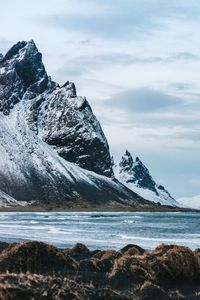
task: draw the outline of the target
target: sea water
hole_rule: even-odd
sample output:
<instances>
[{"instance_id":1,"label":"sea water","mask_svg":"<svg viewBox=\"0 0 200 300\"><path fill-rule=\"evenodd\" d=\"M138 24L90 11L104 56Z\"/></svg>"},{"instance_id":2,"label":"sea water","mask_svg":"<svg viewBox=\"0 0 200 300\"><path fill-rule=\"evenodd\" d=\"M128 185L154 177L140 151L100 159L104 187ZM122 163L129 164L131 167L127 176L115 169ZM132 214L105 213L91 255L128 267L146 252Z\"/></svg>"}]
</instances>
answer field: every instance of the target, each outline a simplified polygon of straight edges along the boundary
<instances>
[{"instance_id":1,"label":"sea water","mask_svg":"<svg viewBox=\"0 0 200 300\"><path fill-rule=\"evenodd\" d=\"M72 247L75 243L80 242L86 244L91 250L96 249L119 249L128 244L136 244L146 249L152 249L161 243L182 245L190 247L194 249L200 247L200 213L172 212L76 212L45 212L23 213L19 212L7 213L2 212L0 215L0 241L15 242L26 240L36 240L46 242L63 248L68 247Z\"/></svg>"}]
</instances>

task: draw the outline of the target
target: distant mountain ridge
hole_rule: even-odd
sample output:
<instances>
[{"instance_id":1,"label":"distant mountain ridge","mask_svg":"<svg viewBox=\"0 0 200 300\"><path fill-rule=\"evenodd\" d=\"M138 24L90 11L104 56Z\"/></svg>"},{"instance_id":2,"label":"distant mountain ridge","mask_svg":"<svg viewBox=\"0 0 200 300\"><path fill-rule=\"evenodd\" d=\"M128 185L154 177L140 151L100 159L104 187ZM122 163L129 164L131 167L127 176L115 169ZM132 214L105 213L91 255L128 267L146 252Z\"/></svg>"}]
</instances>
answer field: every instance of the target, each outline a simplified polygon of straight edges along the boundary
<instances>
[{"instance_id":1,"label":"distant mountain ridge","mask_svg":"<svg viewBox=\"0 0 200 300\"><path fill-rule=\"evenodd\" d=\"M154 202L159 202L164 205L170 205L175 206L179 204L175 200L170 194L162 185L158 185L153 179L148 169L137 156L134 161L132 156L127 149L125 153L122 157L118 165L114 165L114 173L116 178L130 189L138 194L145 199Z\"/></svg>"},{"instance_id":2,"label":"distant mountain ridge","mask_svg":"<svg viewBox=\"0 0 200 300\"><path fill-rule=\"evenodd\" d=\"M198 209L199 211L200 207L200 195L195 195L197 196L187 197L183 197L178 199L178 203L180 207L185 207L193 209Z\"/></svg>"}]
</instances>

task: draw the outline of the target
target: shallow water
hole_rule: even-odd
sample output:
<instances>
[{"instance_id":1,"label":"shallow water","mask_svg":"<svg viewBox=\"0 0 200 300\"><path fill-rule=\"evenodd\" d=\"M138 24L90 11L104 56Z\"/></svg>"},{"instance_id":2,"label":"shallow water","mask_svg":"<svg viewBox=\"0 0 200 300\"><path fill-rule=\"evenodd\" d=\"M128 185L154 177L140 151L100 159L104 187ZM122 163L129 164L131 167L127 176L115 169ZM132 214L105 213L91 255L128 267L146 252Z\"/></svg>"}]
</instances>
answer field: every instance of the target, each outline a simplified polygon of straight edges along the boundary
<instances>
[{"instance_id":1,"label":"shallow water","mask_svg":"<svg viewBox=\"0 0 200 300\"><path fill-rule=\"evenodd\" d=\"M102 249L106 248L119 249L130 243L139 245L147 249L152 249L161 243L172 244L176 244L188 246L194 249L200 247L200 213L194 213L172 212L169 213L149 212L116 212L111 213L95 212L85 212L25 213L18 213L0 213L0 241L19 241L28 239L44 241L55 245L59 247L71 247L77 242L85 243L90 249Z\"/></svg>"}]
</instances>

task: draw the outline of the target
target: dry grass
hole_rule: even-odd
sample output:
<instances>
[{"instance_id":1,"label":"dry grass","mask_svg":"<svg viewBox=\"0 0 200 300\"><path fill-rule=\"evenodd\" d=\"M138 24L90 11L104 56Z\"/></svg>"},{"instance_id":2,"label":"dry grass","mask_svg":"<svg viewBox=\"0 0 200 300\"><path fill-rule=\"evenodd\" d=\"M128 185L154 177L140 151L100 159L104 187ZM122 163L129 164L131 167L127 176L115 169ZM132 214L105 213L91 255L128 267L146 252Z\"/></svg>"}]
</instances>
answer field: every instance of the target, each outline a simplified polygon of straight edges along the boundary
<instances>
[{"instance_id":1,"label":"dry grass","mask_svg":"<svg viewBox=\"0 0 200 300\"><path fill-rule=\"evenodd\" d=\"M128 245L120 251L109 250L105 251L90 251L84 244L77 244L71 249L59 249L53 246L38 242L25 242L20 244L4 245L0 253L0 300L21 300L36 300L65 300L81 300L90 299L94 300L135 299L139 300L148 299L156 300L179 299L199 299L200 273L200 250L193 251L187 247L175 246L161 245L151 252L146 252L141 248L135 245Z\"/></svg>"},{"instance_id":2,"label":"dry grass","mask_svg":"<svg viewBox=\"0 0 200 300\"><path fill-rule=\"evenodd\" d=\"M13 244L11 245L0 253L0 272L8 271L18 273L28 273L26 272L41 274L52 274L57 272L60 273L65 273L70 270L71 271L76 271L79 267L78 263L74 259L67 255L57 248L53 246L40 242L26 242L18 244Z\"/></svg>"},{"instance_id":3,"label":"dry grass","mask_svg":"<svg viewBox=\"0 0 200 300\"><path fill-rule=\"evenodd\" d=\"M146 254L144 258L146 258L148 262L150 267L155 275L156 280L167 280L165 279L172 280L191 280L191 281L200 279L200 264L198 258L192 250L186 247L176 246L170 246L162 245L157 247L154 253Z\"/></svg>"}]
</instances>

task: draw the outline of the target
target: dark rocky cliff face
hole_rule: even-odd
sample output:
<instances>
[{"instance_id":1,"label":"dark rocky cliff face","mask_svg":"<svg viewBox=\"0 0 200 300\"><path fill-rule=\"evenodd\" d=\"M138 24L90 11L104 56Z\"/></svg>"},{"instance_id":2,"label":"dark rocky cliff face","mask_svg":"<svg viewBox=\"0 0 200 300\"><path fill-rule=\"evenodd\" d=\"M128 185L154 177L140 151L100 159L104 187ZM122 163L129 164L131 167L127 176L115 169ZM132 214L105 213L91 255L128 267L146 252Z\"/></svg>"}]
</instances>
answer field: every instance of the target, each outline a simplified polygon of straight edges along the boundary
<instances>
[{"instance_id":1,"label":"dark rocky cliff face","mask_svg":"<svg viewBox=\"0 0 200 300\"><path fill-rule=\"evenodd\" d=\"M144 198L150 201L163 203L162 204L175 206L179 204L175 200L170 194L162 185L158 185L154 180L151 175L148 169L137 156L135 161L130 153L127 149L125 153L122 157L119 165L114 165L114 172L117 179L121 182Z\"/></svg>"},{"instance_id":2,"label":"dark rocky cliff face","mask_svg":"<svg viewBox=\"0 0 200 300\"><path fill-rule=\"evenodd\" d=\"M27 42L19 42L10 49L5 56L1 59L0 64L1 73L0 74L0 110L7 116L14 105L23 99L25 92L29 91L32 97L42 92L46 89L47 85L48 79L45 69L42 63L42 55L38 51L33 41Z\"/></svg>"},{"instance_id":3,"label":"dark rocky cliff face","mask_svg":"<svg viewBox=\"0 0 200 300\"><path fill-rule=\"evenodd\" d=\"M20 42L13 46L4 57L0 57L0 198L4 198L3 205L11 204L15 205L15 201L34 201L46 203L59 203L59 201L83 201L98 204L108 203L112 205L117 202L123 205L136 205L147 202L113 178L112 165L107 141L99 123L86 99L77 95L75 85L68 81L62 88L48 76L42 61L42 57L33 41L29 42Z\"/></svg>"},{"instance_id":4,"label":"dark rocky cliff face","mask_svg":"<svg viewBox=\"0 0 200 300\"><path fill-rule=\"evenodd\" d=\"M20 101L29 101L29 111L26 116L30 127L37 134L47 143L53 146L60 156L68 161L73 162L86 169L111 178L113 174L108 144L104 134L98 121L94 115L90 106L85 97L77 97L75 85L68 81L62 88L49 78L42 62L42 56L33 41L29 42L19 42L10 49L7 53L0 61L0 109L5 115L9 114L11 109Z\"/></svg>"},{"instance_id":5,"label":"dark rocky cliff face","mask_svg":"<svg viewBox=\"0 0 200 300\"><path fill-rule=\"evenodd\" d=\"M157 194L157 191L155 187L156 185L155 181L152 178L148 170L138 157L137 156L135 161L134 161L129 151L126 150L126 152L121 161L119 164L121 171L122 172L126 171L130 176L127 182L132 183L137 183L140 187L145 188L151 190Z\"/></svg>"},{"instance_id":6,"label":"dark rocky cliff face","mask_svg":"<svg viewBox=\"0 0 200 300\"><path fill-rule=\"evenodd\" d=\"M79 166L105 176L112 177L112 170L111 161L108 144L100 125L93 113L89 104L85 98L76 96L74 85L71 83L67 83L62 88L58 87L52 91L43 93L37 100L39 103L38 107L35 106L35 100L32 101L33 105L30 106L32 120L29 118L30 123L46 143L53 146L61 157L62 157L68 161L77 163Z\"/></svg>"}]
</instances>

